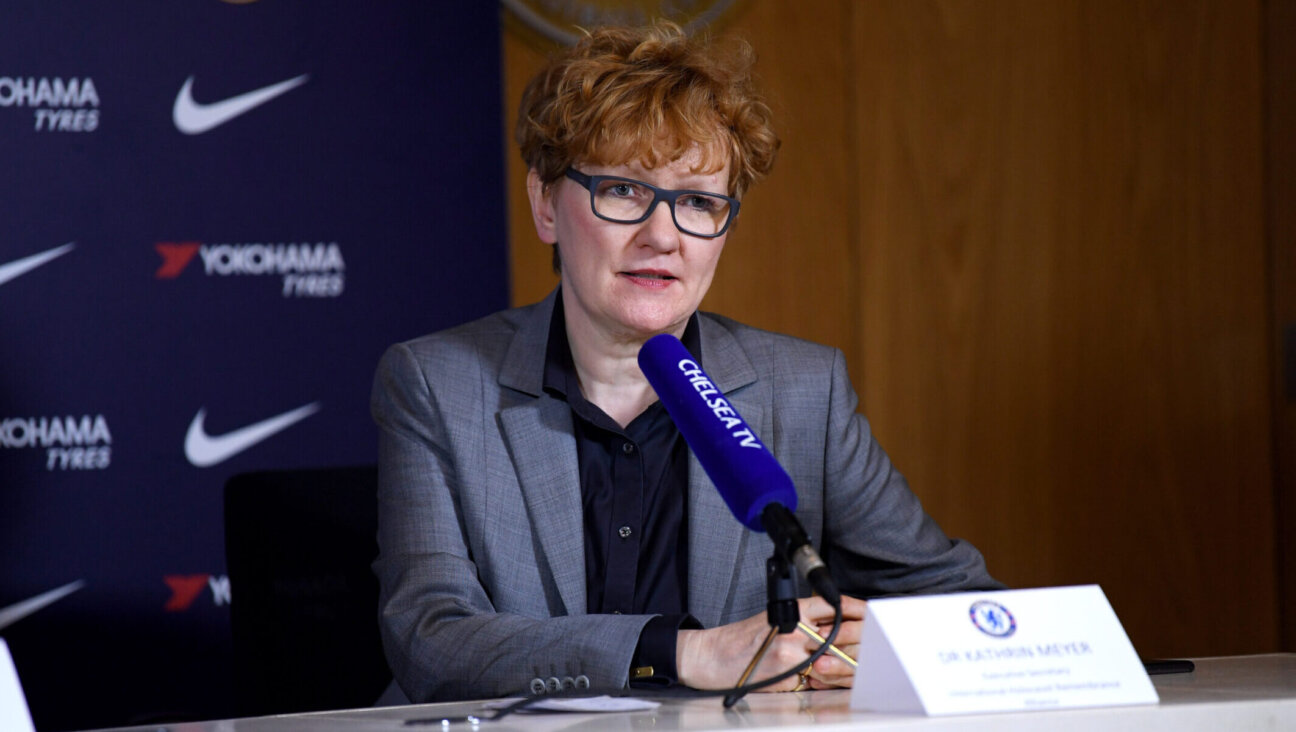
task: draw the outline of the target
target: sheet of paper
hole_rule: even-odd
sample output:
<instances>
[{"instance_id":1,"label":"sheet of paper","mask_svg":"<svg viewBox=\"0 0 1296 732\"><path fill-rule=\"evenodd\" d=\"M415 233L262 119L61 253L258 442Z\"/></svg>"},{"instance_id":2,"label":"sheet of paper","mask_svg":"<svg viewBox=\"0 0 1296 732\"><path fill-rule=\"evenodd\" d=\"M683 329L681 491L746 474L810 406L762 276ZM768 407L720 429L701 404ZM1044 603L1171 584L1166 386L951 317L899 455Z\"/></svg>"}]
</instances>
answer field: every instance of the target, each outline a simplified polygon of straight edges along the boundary
<instances>
[{"instance_id":1,"label":"sheet of paper","mask_svg":"<svg viewBox=\"0 0 1296 732\"><path fill-rule=\"evenodd\" d=\"M652 710L660 706L660 702L630 697L614 697L603 695L603 696L544 699L534 702L521 711L525 712L542 711L595 713L602 712L623 712ZM496 709L506 707L520 699L505 699L489 702L483 706L489 709Z\"/></svg>"},{"instance_id":2,"label":"sheet of paper","mask_svg":"<svg viewBox=\"0 0 1296 732\"><path fill-rule=\"evenodd\" d=\"M11 655L4 640L0 638L0 729L9 732L35 732L34 725L30 715Z\"/></svg>"}]
</instances>

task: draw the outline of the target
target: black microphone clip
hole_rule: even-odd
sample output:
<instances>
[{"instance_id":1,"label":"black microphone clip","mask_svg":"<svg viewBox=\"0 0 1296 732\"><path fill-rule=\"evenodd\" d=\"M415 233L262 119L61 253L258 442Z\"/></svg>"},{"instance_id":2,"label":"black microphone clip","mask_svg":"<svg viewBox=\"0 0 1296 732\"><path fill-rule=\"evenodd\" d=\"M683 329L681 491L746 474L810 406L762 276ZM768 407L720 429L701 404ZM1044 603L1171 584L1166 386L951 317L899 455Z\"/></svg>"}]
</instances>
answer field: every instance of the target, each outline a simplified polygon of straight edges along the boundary
<instances>
[{"instance_id":1,"label":"black microphone clip","mask_svg":"<svg viewBox=\"0 0 1296 732\"><path fill-rule=\"evenodd\" d=\"M800 574L806 578L817 593L833 606L838 607L841 601L841 596L825 564L813 546L797 518L786 506L777 502L770 502L762 510L761 517L762 525L775 544L776 552L797 568Z\"/></svg>"}]
</instances>

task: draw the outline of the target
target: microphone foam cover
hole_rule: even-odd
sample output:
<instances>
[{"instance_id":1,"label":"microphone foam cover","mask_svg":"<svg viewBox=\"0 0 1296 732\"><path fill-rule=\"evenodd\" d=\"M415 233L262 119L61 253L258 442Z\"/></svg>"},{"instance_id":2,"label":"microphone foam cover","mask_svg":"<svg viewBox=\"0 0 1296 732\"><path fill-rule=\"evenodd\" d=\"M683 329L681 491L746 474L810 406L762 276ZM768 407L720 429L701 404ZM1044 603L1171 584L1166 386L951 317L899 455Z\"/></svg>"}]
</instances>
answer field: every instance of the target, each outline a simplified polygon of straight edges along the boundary
<instances>
[{"instance_id":1,"label":"microphone foam cover","mask_svg":"<svg viewBox=\"0 0 1296 732\"><path fill-rule=\"evenodd\" d=\"M737 519L753 531L762 532L761 514L766 505L775 501L795 512L797 495L791 478L711 380L679 340L668 333L648 339L639 352L638 361L642 371L707 474Z\"/></svg>"}]
</instances>

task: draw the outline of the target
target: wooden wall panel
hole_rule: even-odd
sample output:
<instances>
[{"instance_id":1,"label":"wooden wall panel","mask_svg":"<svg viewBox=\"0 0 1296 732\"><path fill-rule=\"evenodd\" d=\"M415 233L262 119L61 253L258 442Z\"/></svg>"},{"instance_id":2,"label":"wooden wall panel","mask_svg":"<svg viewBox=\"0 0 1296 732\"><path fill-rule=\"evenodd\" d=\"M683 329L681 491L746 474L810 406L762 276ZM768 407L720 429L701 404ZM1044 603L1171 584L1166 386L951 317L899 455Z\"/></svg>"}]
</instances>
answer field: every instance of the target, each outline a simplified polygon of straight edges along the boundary
<instances>
[{"instance_id":1,"label":"wooden wall panel","mask_svg":"<svg viewBox=\"0 0 1296 732\"><path fill-rule=\"evenodd\" d=\"M1067 60L1067 45L1076 42L1056 29L1060 21L1031 11L1019 16L998 4L873 3L857 16L859 125L862 282L856 305L863 314L864 403L878 433L914 487L949 532L974 540L986 553L997 576L1013 585L1042 584L1062 538L1052 525L1060 507L1051 487L1056 378L1050 373L1048 347L1055 334L1048 302L1056 286L1053 271L1080 218L1077 179L1055 175L1077 152L1054 141L1074 137L1078 116L1068 89L1080 74Z\"/></svg>"},{"instance_id":2,"label":"wooden wall panel","mask_svg":"<svg viewBox=\"0 0 1296 732\"><path fill-rule=\"evenodd\" d=\"M944 528L979 544L997 575L1016 587L1092 582L1103 585L1138 648L1145 655L1237 653L1276 649L1279 620L1273 485L1270 321L1264 219L1260 1L1196 0L1182 2L827 0L743 3L719 30L751 40L785 140L774 174L750 193L705 306L756 324L842 347L876 432ZM553 287L548 248L536 241L526 209L521 165L509 141L513 298L530 303ZM522 85L543 59L543 44L506 22L504 48L509 132Z\"/></svg>"},{"instance_id":3,"label":"wooden wall panel","mask_svg":"<svg viewBox=\"0 0 1296 732\"><path fill-rule=\"evenodd\" d=\"M857 17L862 231L862 333L867 411L897 460L952 533L974 537L1001 578L1016 586L1101 583L1141 652L1152 655L1228 653L1272 649L1276 643L1264 243L1262 221L1258 3L1217 2L906 2L871 2ZM1243 609L1249 622L1217 624Z\"/></svg>"}]
</instances>

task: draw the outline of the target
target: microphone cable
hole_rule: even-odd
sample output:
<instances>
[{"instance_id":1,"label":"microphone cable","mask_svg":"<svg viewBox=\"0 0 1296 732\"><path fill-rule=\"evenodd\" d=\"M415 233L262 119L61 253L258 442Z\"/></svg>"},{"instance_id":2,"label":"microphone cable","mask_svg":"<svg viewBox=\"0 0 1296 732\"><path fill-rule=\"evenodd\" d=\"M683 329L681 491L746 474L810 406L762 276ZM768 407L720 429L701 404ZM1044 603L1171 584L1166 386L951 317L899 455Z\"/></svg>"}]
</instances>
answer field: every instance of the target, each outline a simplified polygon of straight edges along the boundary
<instances>
[{"instance_id":1,"label":"microphone cable","mask_svg":"<svg viewBox=\"0 0 1296 732\"><path fill-rule=\"evenodd\" d=\"M830 650L840 630L843 619L843 613L840 600L832 604L834 612L833 626L829 634L808 658L788 669L766 679L719 692L724 694L724 708L730 709L748 693L764 688L801 673L810 668L815 661Z\"/></svg>"}]
</instances>

